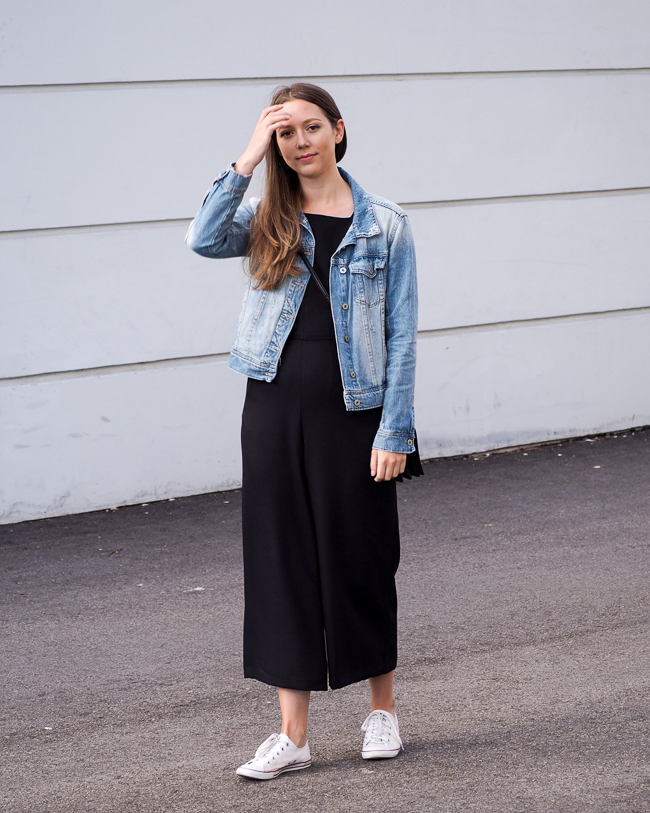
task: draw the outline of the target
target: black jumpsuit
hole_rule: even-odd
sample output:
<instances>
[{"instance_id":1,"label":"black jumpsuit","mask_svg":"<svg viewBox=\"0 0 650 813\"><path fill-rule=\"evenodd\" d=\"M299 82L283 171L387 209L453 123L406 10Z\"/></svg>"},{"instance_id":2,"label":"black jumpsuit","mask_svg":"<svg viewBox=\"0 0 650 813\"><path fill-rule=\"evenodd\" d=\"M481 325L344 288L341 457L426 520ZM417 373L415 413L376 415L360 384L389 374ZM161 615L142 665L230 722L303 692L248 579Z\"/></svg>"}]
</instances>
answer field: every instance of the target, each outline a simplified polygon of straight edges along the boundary
<instances>
[{"instance_id":1,"label":"black jumpsuit","mask_svg":"<svg viewBox=\"0 0 650 813\"><path fill-rule=\"evenodd\" d=\"M381 408L346 412L331 309L315 283L310 280L290 335L282 352L280 368L273 382L248 379L242 422L243 489L242 502L245 602L244 629L244 675L278 687L326 691L328 684L334 689L393 670L397 660L397 604L395 577L399 561L399 535L395 481L376 483L369 473L372 444L381 419ZM328 290L331 258L347 231L352 219L307 214L316 241L314 268Z\"/></svg>"}]
</instances>

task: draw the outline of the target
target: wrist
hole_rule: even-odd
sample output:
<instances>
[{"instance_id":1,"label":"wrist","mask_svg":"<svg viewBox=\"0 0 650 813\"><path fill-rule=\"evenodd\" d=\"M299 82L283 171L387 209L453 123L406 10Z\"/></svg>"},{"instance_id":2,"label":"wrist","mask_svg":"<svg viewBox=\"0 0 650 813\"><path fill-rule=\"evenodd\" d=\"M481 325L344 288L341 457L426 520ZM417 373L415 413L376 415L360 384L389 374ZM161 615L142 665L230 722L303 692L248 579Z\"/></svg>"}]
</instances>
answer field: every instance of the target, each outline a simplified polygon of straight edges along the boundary
<instances>
[{"instance_id":1,"label":"wrist","mask_svg":"<svg viewBox=\"0 0 650 813\"><path fill-rule=\"evenodd\" d=\"M233 167L237 172L243 175L251 175L257 164L254 163L243 154L235 163Z\"/></svg>"}]
</instances>

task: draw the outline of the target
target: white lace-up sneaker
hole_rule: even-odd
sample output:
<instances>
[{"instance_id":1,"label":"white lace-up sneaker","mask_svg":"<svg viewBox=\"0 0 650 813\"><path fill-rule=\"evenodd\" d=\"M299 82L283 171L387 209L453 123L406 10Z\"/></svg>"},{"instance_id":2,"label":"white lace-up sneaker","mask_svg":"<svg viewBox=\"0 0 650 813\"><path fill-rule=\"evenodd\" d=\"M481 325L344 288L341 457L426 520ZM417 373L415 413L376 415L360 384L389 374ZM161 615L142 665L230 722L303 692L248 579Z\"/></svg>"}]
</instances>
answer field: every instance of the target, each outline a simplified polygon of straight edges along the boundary
<instances>
[{"instance_id":1,"label":"white lace-up sneaker","mask_svg":"<svg viewBox=\"0 0 650 813\"><path fill-rule=\"evenodd\" d=\"M258 748L253 758L236 769L236 773L242 776L263 780L275 778L284 772L303 769L311 766L311 760L309 744L299 748L289 739L287 735L274 733L267 738Z\"/></svg>"},{"instance_id":2,"label":"white lace-up sneaker","mask_svg":"<svg viewBox=\"0 0 650 813\"><path fill-rule=\"evenodd\" d=\"M384 710L373 710L360 727L365 733L362 749L362 758L367 759L390 758L397 756L403 747L399 732L397 720L395 716Z\"/></svg>"}]
</instances>

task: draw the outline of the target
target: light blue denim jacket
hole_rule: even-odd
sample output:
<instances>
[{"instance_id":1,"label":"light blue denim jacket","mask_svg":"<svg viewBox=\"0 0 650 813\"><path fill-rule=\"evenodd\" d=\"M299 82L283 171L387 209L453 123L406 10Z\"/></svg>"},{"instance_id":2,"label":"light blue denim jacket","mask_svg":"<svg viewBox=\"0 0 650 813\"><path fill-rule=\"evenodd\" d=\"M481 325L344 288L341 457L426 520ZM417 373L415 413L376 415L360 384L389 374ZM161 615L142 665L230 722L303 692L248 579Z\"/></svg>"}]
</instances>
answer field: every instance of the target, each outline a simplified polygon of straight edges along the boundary
<instances>
[{"instance_id":1,"label":"light blue denim jacket","mask_svg":"<svg viewBox=\"0 0 650 813\"><path fill-rule=\"evenodd\" d=\"M407 216L398 206L384 199L366 193L347 172L339 168L341 175L351 186L354 203L353 222L332 259L330 270L331 303L346 410L361 410L383 406L381 423L373 443L374 448L407 453L414 451L414 386L416 357L417 297L415 253ZM309 277L309 272L304 266L302 275L287 277L276 290L258 289L250 279L245 293L228 366L246 375L260 380L273 381L281 361L281 352L295 320ZM241 204L252 175L241 175L232 166L217 178L187 232L186 243L196 252L206 257L221 258L245 255L249 239L249 225L260 199ZM302 248L313 263L315 241L306 216L301 214Z\"/></svg>"}]
</instances>

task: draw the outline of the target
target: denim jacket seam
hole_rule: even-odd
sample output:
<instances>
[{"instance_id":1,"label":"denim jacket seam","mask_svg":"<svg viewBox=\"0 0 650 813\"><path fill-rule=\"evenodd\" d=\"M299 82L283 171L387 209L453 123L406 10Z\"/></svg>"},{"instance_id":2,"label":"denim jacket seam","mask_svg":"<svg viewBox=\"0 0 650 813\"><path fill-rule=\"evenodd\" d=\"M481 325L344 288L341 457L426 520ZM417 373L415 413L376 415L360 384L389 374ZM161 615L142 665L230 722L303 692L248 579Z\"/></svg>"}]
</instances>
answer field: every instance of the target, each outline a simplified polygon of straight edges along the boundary
<instances>
[{"instance_id":1,"label":"denim jacket seam","mask_svg":"<svg viewBox=\"0 0 650 813\"><path fill-rule=\"evenodd\" d=\"M400 438L405 437L412 437L413 433L412 431L396 430L392 430L383 428L379 428L376 434L388 437L396 437Z\"/></svg>"}]
</instances>

